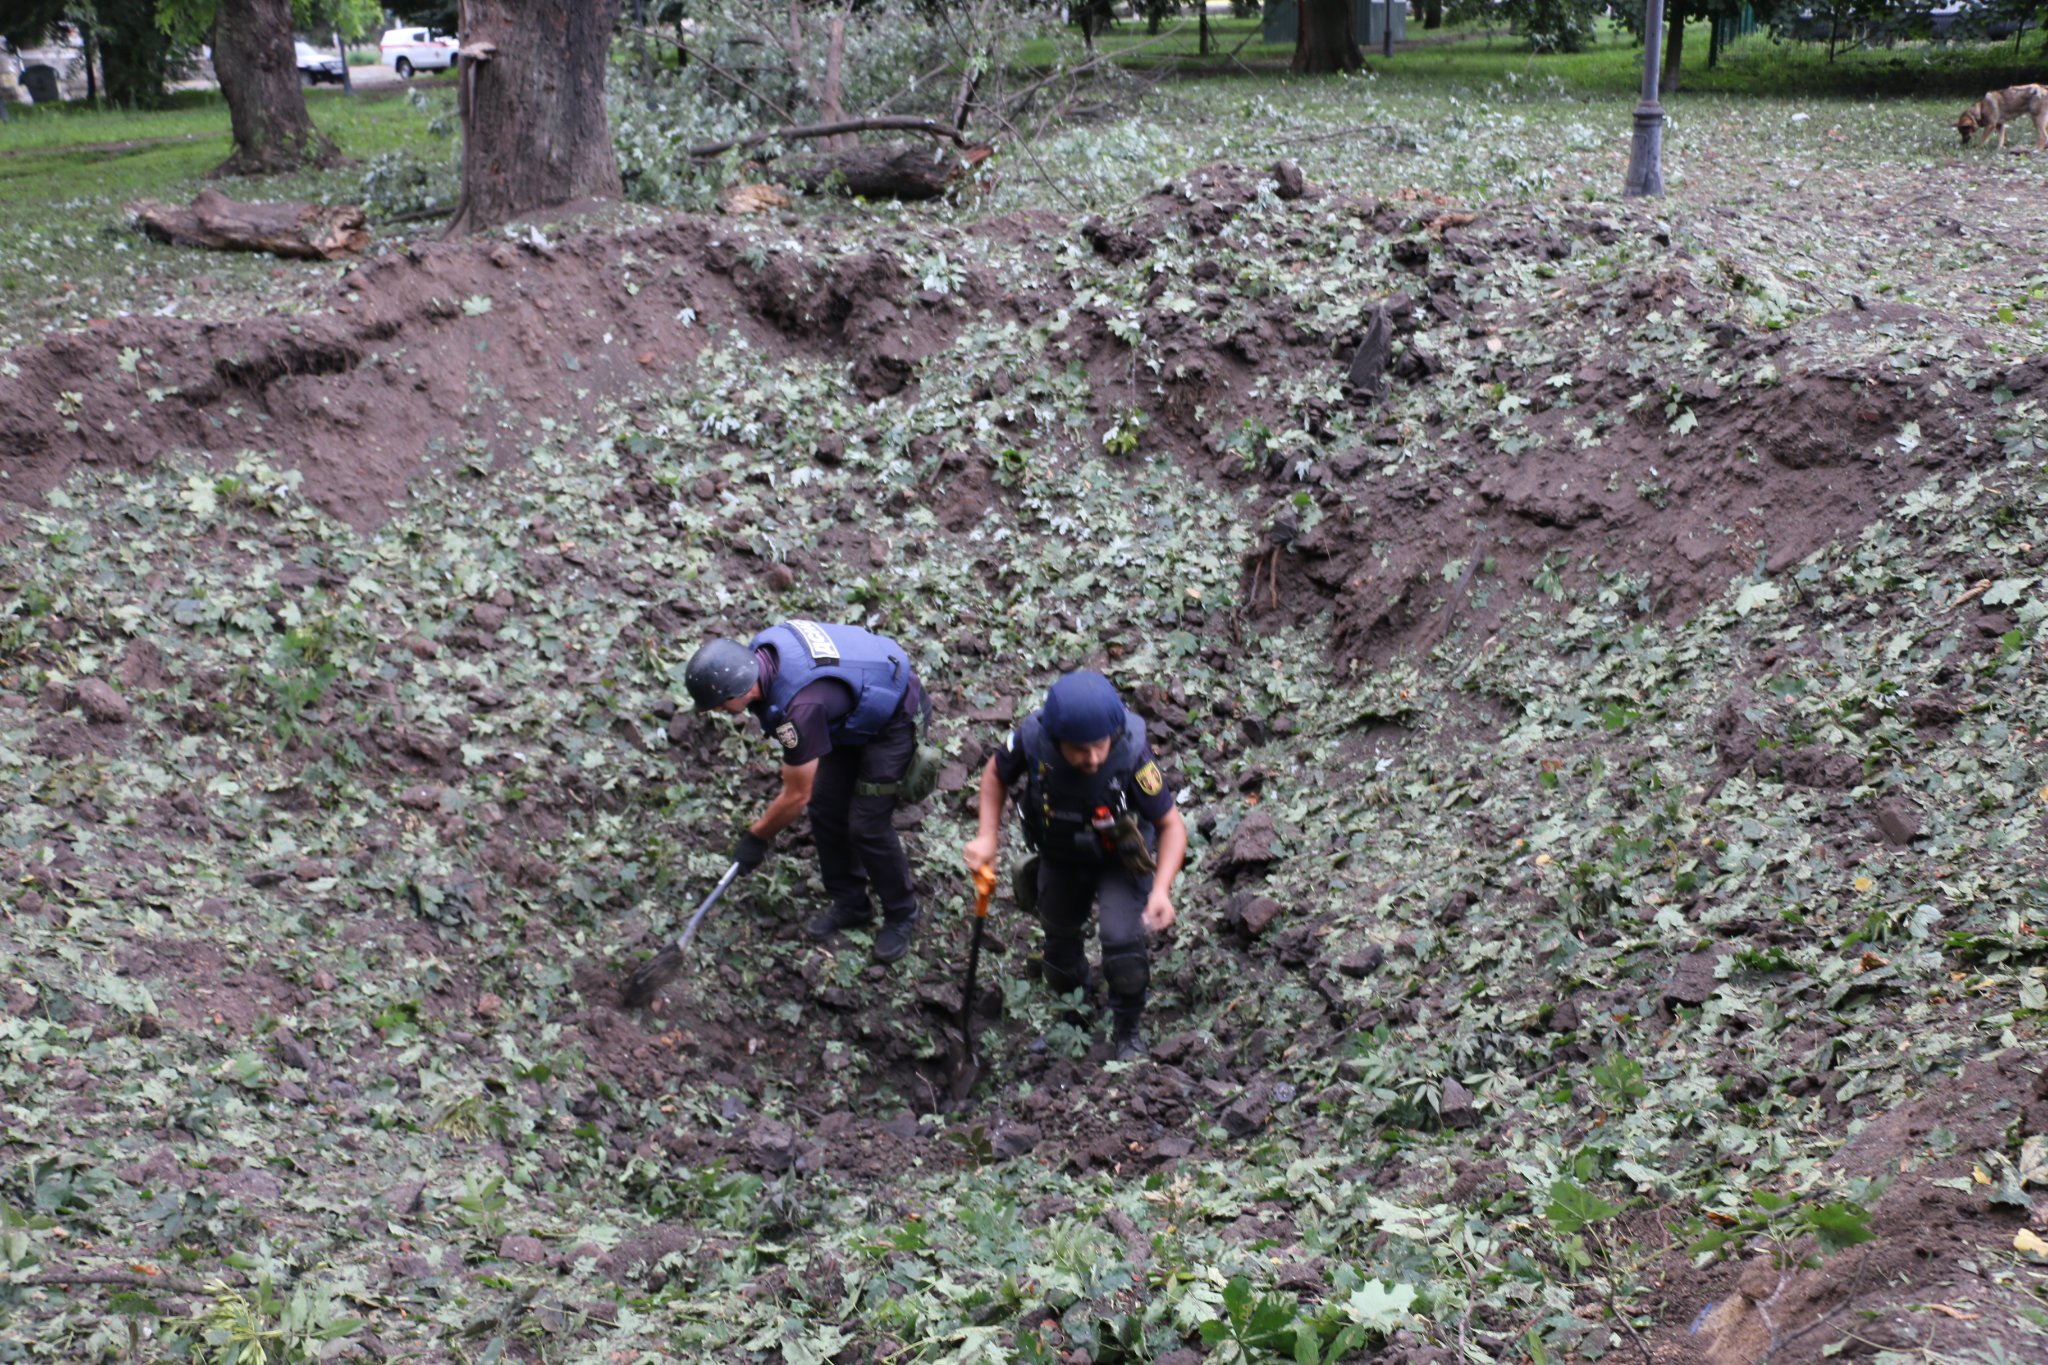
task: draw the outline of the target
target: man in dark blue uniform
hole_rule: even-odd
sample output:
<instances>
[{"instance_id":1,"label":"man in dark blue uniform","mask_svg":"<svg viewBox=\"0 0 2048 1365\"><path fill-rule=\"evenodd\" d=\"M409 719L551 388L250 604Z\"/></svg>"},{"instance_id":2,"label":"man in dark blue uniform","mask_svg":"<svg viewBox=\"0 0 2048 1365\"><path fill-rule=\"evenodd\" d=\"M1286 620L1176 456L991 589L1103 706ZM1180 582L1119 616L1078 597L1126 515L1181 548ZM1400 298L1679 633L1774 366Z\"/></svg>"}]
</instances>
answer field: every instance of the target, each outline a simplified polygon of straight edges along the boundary
<instances>
[{"instance_id":1,"label":"man in dark blue uniform","mask_svg":"<svg viewBox=\"0 0 2048 1365\"><path fill-rule=\"evenodd\" d=\"M1149 979L1148 935L1175 922L1169 890L1184 861L1188 835L1176 802L1147 743L1143 720L1126 709L1113 684L1099 673L1083 670L1065 674L1052 685L1042 707L1017 728L987 764L979 790L979 833L963 850L971 869L994 866L1005 795L1016 786L1035 871L1018 889L1027 896L1033 889L1044 934L1042 964L1045 980L1059 993L1089 988L1089 967L1083 936L1092 904L1098 910L1102 973L1113 1018L1112 1049L1119 1061L1144 1055L1141 1021Z\"/></svg>"},{"instance_id":2,"label":"man in dark blue uniform","mask_svg":"<svg viewBox=\"0 0 2048 1365\"><path fill-rule=\"evenodd\" d=\"M791 620L763 631L745 645L727 638L708 641L686 666L685 684L698 711L751 712L781 747L781 792L741 836L731 856L749 873L765 859L771 839L808 809L828 905L805 924L806 932L821 939L874 920L870 891L880 900L884 922L871 951L876 962L895 962L908 951L919 911L907 859L891 817L931 707L903 649L893 641L860 628Z\"/></svg>"}]
</instances>

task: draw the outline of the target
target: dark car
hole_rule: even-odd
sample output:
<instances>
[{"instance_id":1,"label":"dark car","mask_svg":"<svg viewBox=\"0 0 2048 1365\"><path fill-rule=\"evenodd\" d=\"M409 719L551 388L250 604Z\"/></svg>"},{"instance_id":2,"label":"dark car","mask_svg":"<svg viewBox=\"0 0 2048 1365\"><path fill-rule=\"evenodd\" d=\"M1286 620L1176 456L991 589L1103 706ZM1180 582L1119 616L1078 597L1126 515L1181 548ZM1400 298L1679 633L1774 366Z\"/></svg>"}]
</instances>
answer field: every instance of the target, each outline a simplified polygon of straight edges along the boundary
<instances>
[{"instance_id":1,"label":"dark car","mask_svg":"<svg viewBox=\"0 0 2048 1365\"><path fill-rule=\"evenodd\" d=\"M344 83L344 63L340 56L314 47L305 41L295 41L296 63L303 86L324 83Z\"/></svg>"}]
</instances>

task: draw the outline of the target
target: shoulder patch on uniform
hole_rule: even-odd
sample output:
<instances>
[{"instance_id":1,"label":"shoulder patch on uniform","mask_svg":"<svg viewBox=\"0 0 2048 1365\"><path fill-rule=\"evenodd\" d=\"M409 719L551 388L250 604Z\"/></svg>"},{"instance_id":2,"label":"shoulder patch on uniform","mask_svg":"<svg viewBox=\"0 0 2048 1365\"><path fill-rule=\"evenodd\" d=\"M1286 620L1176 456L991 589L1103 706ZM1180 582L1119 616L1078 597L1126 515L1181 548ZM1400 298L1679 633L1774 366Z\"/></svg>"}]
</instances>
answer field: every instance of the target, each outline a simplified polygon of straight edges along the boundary
<instances>
[{"instance_id":1,"label":"shoulder patch on uniform","mask_svg":"<svg viewBox=\"0 0 2048 1365\"><path fill-rule=\"evenodd\" d=\"M1147 796L1157 796L1162 791L1164 784L1163 776L1156 762L1149 761L1135 771L1133 779L1138 788Z\"/></svg>"},{"instance_id":2,"label":"shoulder patch on uniform","mask_svg":"<svg viewBox=\"0 0 2048 1365\"><path fill-rule=\"evenodd\" d=\"M774 732L775 737L786 750L793 750L799 747L801 740L796 726L791 721L784 721L777 726Z\"/></svg>"}]
</instances>

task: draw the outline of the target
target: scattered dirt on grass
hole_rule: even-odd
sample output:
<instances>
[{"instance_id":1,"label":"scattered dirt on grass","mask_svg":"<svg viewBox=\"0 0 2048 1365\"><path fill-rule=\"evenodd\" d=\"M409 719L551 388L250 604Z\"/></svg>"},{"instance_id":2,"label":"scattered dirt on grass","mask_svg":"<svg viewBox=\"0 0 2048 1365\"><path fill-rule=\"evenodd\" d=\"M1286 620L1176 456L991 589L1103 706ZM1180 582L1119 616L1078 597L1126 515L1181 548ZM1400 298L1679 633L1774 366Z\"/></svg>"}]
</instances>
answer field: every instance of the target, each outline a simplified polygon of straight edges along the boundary
<instances>
[{"instance_id":1,"label":"scattered dirt on grass","mask_svg":"<svg viewBox=\"0 0 2048 1365\"><path fill-rule=\"evenodd\" d=\"M1680 267L1611 280L1582 309L1633 323L1660 308L1685 307L1719 352L1675 389L1611 341L1556 360L1543 385L1572 402L1527 413L1520 456L1478 479L1459 473L1495 451L1487 429L1386 424L1377 394L1344 386L1352 356L1377 315L1401 344L1385 382L1395 388L1432 381L1450 360L1469 358L1477 386L1528 381L1500 352L1533 305L1494 299L1482 286L1517 263L1548 263L1623 232L1616 221L1472 215L1428 196L1330 201L1304 185L1298 203L1357 221L1360 242L1386 260L1386 287L1336 320L1310 321L1285 293L1239 299L1213 260L1150 278L1140 325L1160 358L1159 377L1138 364L1103 308L1082 308L1073 328L1098 415L1143 408L1166 438L1226 479L1259 482L1274 494L1263 546L1246 561L1246 608L1256 618L1334 615L1333 650L1374 663L1461 630L1481 636L1545 574L1612 576L1654 616L1681 617L1740 574L1780 572L1826 542L1855 535L1889 494L1969 457L1957 433L1988 407L1997 382L2023 393L2042 380L2041 364L1985 368L1982 383L1950 387L1909 368L1832 362L1843 338L1925 324L1921 311L1894 304L1853 307L1774 333L1717 313ZM842 255L828 229L799 226L768 246L712 221L682 219L660 227L515 244L504 240L420 245L348 271L324 313L213 324L130 317L14 355L21 374L0 393L1 531L78 462L145 465L169 449L267 449L304 474L306 496L361 528L379 523L415 474L516 457L548 417L568 418L689 364L719 324L774 353L844 360L861 395L914 401L920 366L980 313L1031 321L1073 301L1050 258L1041 290L1009 292L974 265L944 289L922 288L904 265L912 238ZM1214 241L1273 180L1243 167L1208 166L1145 198L1122 223L1087 219L1080 234L1112 270L1150 272L1155 243ZM1291 413L1255 384L1315 372L1345 390L1355 433L1301 468L1224 447L1231 424L1303 422L1327 438L1337 409L1319 400ZM995 491L984 463L951 458L946 523L968 524ZM1060 220L1037 212L991 220L967 231L1026 252L1043 252ZM1384 464L1392 447L1421 439L1441 456L1425 473ZM1764 387L1711 379L1767 366L1783 378ZM1588 413L1622 414L1588 449ZM1306 489L1321 512L1309 530L1293 499Z\"/></svg>"},{"instance_id":2,"label":"scattered dirt on grass","mask_svg":"<svg viewBox=\"0 0 2048 1365\"><path fill-rule=\"evenodd\" d=\"M341 277L325 313L198 324L173 319L125 318L12 355L20 373L0 391L0 459L5 475L0 530L15 530L20 513L80 463L139 468L174 450L266 450L303 474L306 497L359 528L379 524L416 474L515 456L538 435L541 420L586 417L598 401L656 381L693 360L717 324L779 353L846 354L861 391L877 397L902 390L926 355L946 342L971 301L987 301L989 288L974 283L964 296L915 293L900 264L886 253L868 253L815 269L810 255L744 252L712 222L684 218L664 227L514 244L503 240L421 245L360 265Z\"/></svg>"}]
</instances>

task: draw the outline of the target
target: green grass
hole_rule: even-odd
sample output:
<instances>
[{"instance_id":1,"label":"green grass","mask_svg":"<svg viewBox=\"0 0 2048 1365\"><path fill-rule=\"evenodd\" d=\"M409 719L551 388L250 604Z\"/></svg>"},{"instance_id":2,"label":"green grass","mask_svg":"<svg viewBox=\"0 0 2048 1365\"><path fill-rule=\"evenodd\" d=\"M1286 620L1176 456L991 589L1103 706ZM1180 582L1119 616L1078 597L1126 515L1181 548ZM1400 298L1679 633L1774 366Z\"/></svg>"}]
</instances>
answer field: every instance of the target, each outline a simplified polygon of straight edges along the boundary
<instances>
[{"instance_id":1,"label":"green grass","mask_svg":"<svg viewBox=\"0 0 2048 1365\"><path fill-rule=\"evenodd\" d=\"M106 190L95 167L108 159L147 150L142 144L191 143L207 147L217 163L225 159L231 146L227 104L216 91L176 93L167 108L153 111L93 108L78 103L18 109L7 123L0 123L0 180L28 180L31 199L66 199ZM313 88L304 92L314 122L351 157L366 157L416 141L425 123L418 111L406 105L403 91L361 92L352 97L337 89ZM22 199L13 196L10 204L20 208Z\"/></svg>"},{"instance_id":2,"label":"green grass","mask_svg":"<svg viewBox=\"0 0 2048 1365\"><path fill-rule=\"evenodd\" d=\"M1681 85L1683 91L1765 98L1973 97L1983 90L2038 79L2044 58L2041 41L2024 37L2021 44L1903 42L1889 49L1840 49L1830 62L1825 44L1781 41L1762 31L1730 44L1713 70L1707 68L1710 28L1704 21L1687 26ZM1627 97L1640 81L1640 42L1618 25L1602 24L1593 46L1576 53L1538 54L1508 29L1453 25L1428 33L1415 22L1391 59L1368 50L1366 62L1387 91L1411 86L1483 88L1500 80L1555 80L1565 94ZM1192 19L1179 19L1150 36L1143 23L1125 22L1097 39L1097 49L1133 69L1252 79L1282 72L1292 55L1292 45L1261 42L1259 20L1212 19L1213 51L1200 56L1198 26ZM1036 68L1075 58L1082 50L1077 28L1049 33L1019 49L1018 65Z\"/></svg>"},{"instance_id":3,"label":"green grass","mask_svg":"<svg viewBox=\"0 0 2048 1365\"><path fill-rule=\"evenodd\" d=\"M0 258L8 267L0 273L0 349L22 343L47 324L78 325L93 318L160 306L164 281L145 282L164 265L144 254L128 228L122 206L139 198L188 201L232 151L226 104L216 92L182 93L162 112L95 110L76 105L28 111L0 127ZM381 153L407 150L444 156L449 142L428 128L434 113L453 102L452 84L422 92L427 107L418 107L401 91L347 95L332 87L305 91L312 119L352 161L339 169L233 182L227 192L246 199L360 200L365 165ZM207 275L220 292L207 295L214 307L239 291L292 289L319 266L280 266L269 258L216 256L180 275Z\"/></svg>"}]
</instances>

